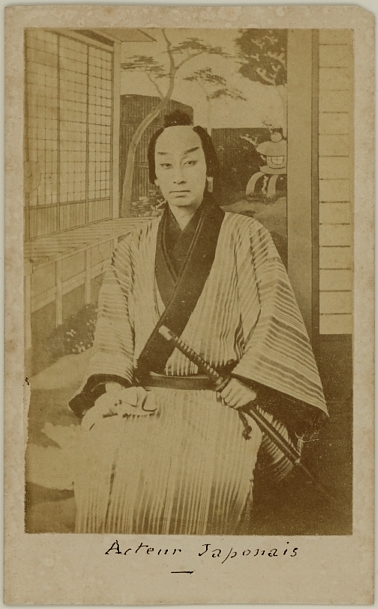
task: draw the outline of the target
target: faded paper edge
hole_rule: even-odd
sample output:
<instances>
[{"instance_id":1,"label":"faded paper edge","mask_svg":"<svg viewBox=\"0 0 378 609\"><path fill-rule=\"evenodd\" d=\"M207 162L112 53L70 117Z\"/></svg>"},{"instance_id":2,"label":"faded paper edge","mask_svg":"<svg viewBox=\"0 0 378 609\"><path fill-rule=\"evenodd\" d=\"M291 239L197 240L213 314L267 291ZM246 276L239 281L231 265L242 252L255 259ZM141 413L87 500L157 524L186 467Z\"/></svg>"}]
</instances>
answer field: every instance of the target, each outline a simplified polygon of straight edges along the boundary
<instances>
[{"instance_id":1,"label":"faded paper edge","mask_svg":"<svg viewBox=\"0 0 378 609\"><path fill-rule=\"evenodd\" d=\"M354 221L355 231L354 378L355 398L354 457L354 533L350 540L361 545L357 548L352 544L354 554L349 558L360 571L360 589L352 591L347 599L342 589L329 595L307 594L313 603L331 603L370 604L373 599L373 411L374 406L373 377L374 278L373 273L374 249L373 214L374 188L373 183L374 131L374 16L358 7L180 7L62 6L34 6L6 8L6 199L5 222L6 272L5 283L6 297L5 452L5 603L64 603L68 604L92 602L83 595L82 582L71 580L77 590L55 589L51 597L44 595L39 582L35 583L33 595L27 580L25 555L38 557L54 545L57 552L64 552L64 545L77 549L79 543L89 554L91 545L98 554L98 563L102 564L102 545L92 536L45 535L41 544L35 535L23 534L23 484L25 434L22 403L25 398L23 383L23 255L23 237L20 227L23 223L22 170L23 124L22 35L22 28L27 27L59 27L181 27L185 17L185 27L250 27L268 27L294 28L324 28L333 20L331 28L353 28L355 35L355 201ZM274 600L263 600L264 595L252 598L237 594L228 598L220 598L215 591L209 596L188 599L180 588L174 601L165 591L154 588L153 595L143 590L138 597L125 597L121 589L112 595L96 596L95 604L143 603L238 602L307 602L304 590L287 591L287 601L282 596L282 589ZM323 549L338 541L334 538L321 538ZM75 561L64 564L75 568ZM320 541L305 539L306 544Z\"/></svg>"}]
</instances>

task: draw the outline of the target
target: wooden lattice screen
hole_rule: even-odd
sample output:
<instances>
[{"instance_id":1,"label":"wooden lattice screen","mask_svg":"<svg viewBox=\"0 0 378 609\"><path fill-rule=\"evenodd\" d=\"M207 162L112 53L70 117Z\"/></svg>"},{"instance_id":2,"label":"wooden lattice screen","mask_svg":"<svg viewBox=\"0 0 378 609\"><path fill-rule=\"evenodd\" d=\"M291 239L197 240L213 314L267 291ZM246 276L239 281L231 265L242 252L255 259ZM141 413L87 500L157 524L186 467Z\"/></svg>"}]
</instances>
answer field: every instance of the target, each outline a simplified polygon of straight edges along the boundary
<instances>
[{"instance_id":1,"label":"wooden lattice screen","mask_svg":"<svg viewBox=\"0 0 378 609\"><path fill-rule=\"evenodd\" d=\"M26 82L25 99L26 121L25 140L26 180L26 238L31 239L75 228L111 217L110 197L111 193L112 98L113 64L112 52L61 34L40 29L31 29L26 32L25 46L26 58Z\"/></svg>"}]
</instances>

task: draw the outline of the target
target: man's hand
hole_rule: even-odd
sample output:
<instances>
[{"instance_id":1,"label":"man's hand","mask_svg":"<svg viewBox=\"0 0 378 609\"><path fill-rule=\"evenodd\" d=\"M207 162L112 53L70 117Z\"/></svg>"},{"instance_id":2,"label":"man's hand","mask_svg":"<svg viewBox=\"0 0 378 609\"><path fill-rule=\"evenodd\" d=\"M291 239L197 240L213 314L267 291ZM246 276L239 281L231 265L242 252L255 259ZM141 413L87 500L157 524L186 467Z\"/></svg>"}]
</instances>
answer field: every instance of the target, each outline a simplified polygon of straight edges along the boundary
<instances>
[{"instance_id":1,"label":"man's hand","mask_svg":"<svg viewBox=\"0 0 378 609\"><path fill-rule=\"evenodd\" d=\"M118 400L115 398L114 394L105 393L96 400L95 405L91 409L87 411L82 420L81 425L82 429L86 430L90 430L97 422L101 420L105 417L113 416L118 414L117 409L118 403L117 405Z\"/></svg>"},{"instance_id":2,"label":"man's hand","mask_svg":"<svg viewBox=\"0 0 378 609\"><path fill-rule=\"evenodd\" d=\"M250 388L246 385L237 379L233 378L229 382L223 390L219 394L222 400L226 405L236 409L244 406L255 399L256 395L255 391Z\"/></svg>"},{"instance_id":3,"label":"man's hand","mask_svg":"<svg viewBox=\"0 0 378 609\"><path fill-rule=\"evenodd\" d=\"M148 416L155 412L156 406L151 392L147 392L143 387L134 387L126 388L116 383L107 383L106 388L106 392L97 399L94 406L86 413L82 420L81 427L85 430L89 430L99 421L104 418L115 416L125 417L130 416Z\"/></svg>"}]
</instances>

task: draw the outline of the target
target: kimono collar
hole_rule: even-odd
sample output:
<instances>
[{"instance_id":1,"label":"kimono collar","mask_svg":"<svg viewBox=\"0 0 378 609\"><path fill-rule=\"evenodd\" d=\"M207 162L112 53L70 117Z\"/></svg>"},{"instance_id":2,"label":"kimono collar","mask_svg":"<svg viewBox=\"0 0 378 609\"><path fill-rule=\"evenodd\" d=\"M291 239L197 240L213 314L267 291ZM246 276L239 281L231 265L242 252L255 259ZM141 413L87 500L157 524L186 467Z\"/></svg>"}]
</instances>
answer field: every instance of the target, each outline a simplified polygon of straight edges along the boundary
<instances>
[{"instance_id":1,"label":"kimono collar","mask_svg":"<svg viewBox=\"0 0 378 609\"><path fill-rule=\"evenodd\" d=\"M166 261L174 280L176 281L187 256L202 214L205 203L203 201L188 222L184 229L181 229L174 215L168 205L165 211L167 217L164 223L164 228L162 236L164 253L167 259Z\"/></svg>"},{"instance_id":2,"label":"kimono collar","mask_svg":"<svg viewBox=\"0 0 378 609\"><path fill-rule=\"evenodd\" d=\"M166 250L165 235L168 212L167 208L163 215L158 228L155 268L156 280L160 295L166 308L156 327L147 342L138 360L138 367L148 371L162 372L174 348L171 343L165 340L158 332L161 325L165 325L180 337L195 307L202 292L214 260L219 234L225 213L209 195L207 195L174 246L177 256L176 261L172 263ZM174 265L179 263L180 267L177 274Z\"/></svg>"}]
</instances>

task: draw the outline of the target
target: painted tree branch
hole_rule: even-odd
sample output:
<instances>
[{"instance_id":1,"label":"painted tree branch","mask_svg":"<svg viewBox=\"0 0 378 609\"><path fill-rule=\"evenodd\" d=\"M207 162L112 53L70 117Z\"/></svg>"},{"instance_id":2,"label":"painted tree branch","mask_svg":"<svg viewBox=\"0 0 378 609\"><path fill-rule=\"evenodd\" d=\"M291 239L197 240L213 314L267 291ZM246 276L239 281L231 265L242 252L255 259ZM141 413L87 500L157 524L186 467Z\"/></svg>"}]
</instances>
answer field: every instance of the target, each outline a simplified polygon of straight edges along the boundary
<instances>
[{"instance_id":1,"label":"painted tree branch","mask_svg":"<svg viewBox=\"0 0 378 609\"><path fill-rule=\"evenodd\" d=\"M228 56L221 48L207 45L197 38L189 38L176 45L172 44L163 28L162 33L166 46L165 52L170 66L166 68L152 57L137 56L122 65L123 69L134 71L143 71L158 92L161 101L142 121L133 135L127 152L126 167L122 190L121 215L126 217L130 215L131 209L132 188L136 151L143 134L150 124L155 120L168 104L173 93L177 72L189 61L202 54L220 54L224 56ZM155 79L164 79L168 80L165 94Z\"/></svg>"},{"instance_id":2,"label":"painted tree branch","mask_svg":"<svg viewBox=\"0 0 378 609\"><path fill-rule=\"evenodd\" d=\"M236 40L236 46L239 52L239 57L242 63L239 72L245 77L253 81L257 81L268 86L273 86L279 95L282 106L282 128L285 137L286 135L286 92L287 70L286 66L287 62L287 33L283 30L259 30L250 29L246 30L240 30L240 35Z\"/></svg>"},{"instance_id":3,"label":"painted tree branch","mask_svg":"<svg viewBox=\"0 0 378 609\"><path fill-rule=\"evenodd\" d=\"M164 96L163 92L162 91L155 80L152 78L151 73L147 72L146 71L146 75L149 80L155 88L160 98L163 98Z\"/></svg>"},{"instance_id":4,"label":"painted tree branch","mask_svg":"<svg viewBox=\"0 0 378 609\"><path fill-rule=\"evenodd\" d=\"M211 68L203 68L195 71L192 75L185 78L185 80L196 83L202 91L207 101L207 129L209 134L211 134L212 126L211 116L212 110L212 101L224 97L228 97L235 100L245 100L240 91L233 88L228 88L226 79L220 75L213 72Z\"/></svg>"},{"instance_id":5,"label":"painted tree branch","mask_svg":"<svg viewBox=\"0 0 378 609\"><path fill-rule=\"evenodd\" d=\"M132 187L136 149L145 130L161 112L168 103L173 92L175 75L177 71L172 52L172 45L163 29L163 35L166 41L167 47L167 51L170 63L168 76L169 82L167 90L159 105L146 116L142 121L135 132L130 143L127 156L125 176L123 186L122 202L121 204L122 216L129 216L130 214Z\"/></svg>"}]
</instances>

